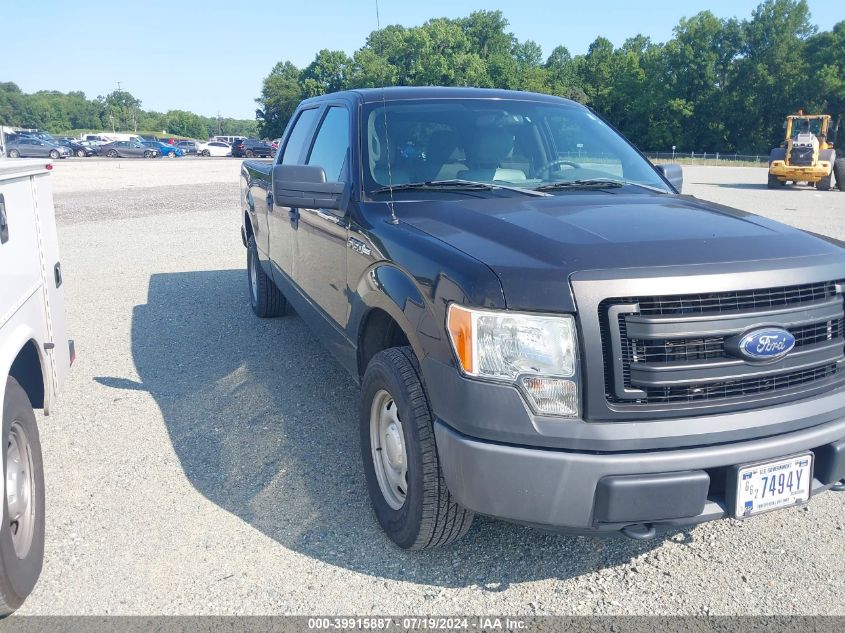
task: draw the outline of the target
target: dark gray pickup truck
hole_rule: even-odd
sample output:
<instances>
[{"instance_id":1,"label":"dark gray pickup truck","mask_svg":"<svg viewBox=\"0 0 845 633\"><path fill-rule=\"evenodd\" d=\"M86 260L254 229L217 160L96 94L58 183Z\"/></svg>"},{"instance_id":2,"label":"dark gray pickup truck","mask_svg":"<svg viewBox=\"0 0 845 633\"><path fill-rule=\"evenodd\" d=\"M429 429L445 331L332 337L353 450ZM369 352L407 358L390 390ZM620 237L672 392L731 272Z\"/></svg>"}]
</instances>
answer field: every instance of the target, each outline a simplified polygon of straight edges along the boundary
<instances>
[{"instance_id":1,"label":"dark gray pickup truck","mask_svg":"<svg viewBox=\"0 0 845 633\"><path fill-rule=\"evenodd\" d=\"M657 532L724 517L744 518L801 504L845 478L845 363L843 332L845 253L840 243L756 216L680 194L680 167L656 167L589 109L561 98L518 92L436 88L390 88L335 93L304 101L295 112L273 162L243 162L241 208L251 304L259 317L280 316L291 305L361 385L360 439L366 481L378 522L400 547L419 549L448 543L468 531L474 512L563 531L623 534L647 539Z\"/></svg>"}]
</instances>

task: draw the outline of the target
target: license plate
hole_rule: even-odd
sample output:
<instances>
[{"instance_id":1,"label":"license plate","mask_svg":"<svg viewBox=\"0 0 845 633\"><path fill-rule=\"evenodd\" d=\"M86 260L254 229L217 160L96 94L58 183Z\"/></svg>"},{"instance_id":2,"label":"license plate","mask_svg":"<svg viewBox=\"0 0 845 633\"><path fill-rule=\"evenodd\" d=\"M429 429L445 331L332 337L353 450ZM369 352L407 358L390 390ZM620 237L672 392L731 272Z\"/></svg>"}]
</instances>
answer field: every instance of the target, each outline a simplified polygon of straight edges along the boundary
<instances>
[{"instance_id":1,"label":"license plate","mask_svg":"<svg viewBox=\"0 0 845 633\"><path fill-rule=\"evenodd\" d=\"M773 510L800 504L809 500L811 487L813 464L813 453L809 453L787 458L739 467L737 478L737 487L735 515L738 519Z\"/></svg>"}]
</instances>

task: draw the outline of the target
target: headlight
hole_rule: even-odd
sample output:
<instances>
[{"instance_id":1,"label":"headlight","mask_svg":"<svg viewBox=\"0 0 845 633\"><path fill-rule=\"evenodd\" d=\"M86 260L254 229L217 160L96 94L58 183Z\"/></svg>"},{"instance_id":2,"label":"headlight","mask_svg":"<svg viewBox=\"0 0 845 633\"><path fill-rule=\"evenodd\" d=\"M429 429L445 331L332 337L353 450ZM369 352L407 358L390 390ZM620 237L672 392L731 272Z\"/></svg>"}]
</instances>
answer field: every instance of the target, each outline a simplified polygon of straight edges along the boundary
<instances>
[{"instance_id":1,"label":"headlight","mask_svg":"<svg viewBox=\"0 0 845 633\"><path fill-rule=\"evenodd\" d=\"M447 327L452 345L464 373L470 376L513 383L521 389L532 408L538 413L567 417L577 417L579 413L576 373L576 355L577 345L574 318L568 315L549 316L505 311L476 310L450 304L447 316Z\"/></svg>"}]
</instances>

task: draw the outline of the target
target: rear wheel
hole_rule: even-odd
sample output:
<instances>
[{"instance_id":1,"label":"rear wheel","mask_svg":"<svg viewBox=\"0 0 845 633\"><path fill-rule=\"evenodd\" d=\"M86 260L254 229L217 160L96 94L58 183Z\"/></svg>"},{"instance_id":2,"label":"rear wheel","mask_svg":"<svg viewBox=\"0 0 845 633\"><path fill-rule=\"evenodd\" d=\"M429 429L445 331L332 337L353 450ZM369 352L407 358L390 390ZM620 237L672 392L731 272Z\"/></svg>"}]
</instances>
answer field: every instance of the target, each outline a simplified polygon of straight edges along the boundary
<instances>
[{"instance_id":1,"label":"rear wheel","mask_svg":"<svg viewBox=\"0 0 845 633\"><path fill-rule=\"evenodd\" d=\"M80 149L81 150L77 150L76 155L81 158L84 157L85 157L86 154L84 150Z\"/></svg>"},{"instance_id":2,"label":"rear wheel","mask_svg":"<svg viewBox=\"0 0 845 633\"><path fill-rule=\"evenodd\" d=\"M779 188L785 186L785 182L780 180L775 176L769 175L768 178L767 188L772 189Z\"/></svg>"},{"instance_id":3,"label":"rear wheel","mask_svg":"<svg viewBox=\"0 0 845 633\"><path fill-rule=\"evenodd\" d=\"M828 191L832 189L833 183L833 169L823 178L819 180L816 184L816 188L821 191Z\"/></svg>"},{"instance_id":4,"label":"rear wheel","mask_svg":"<svg viewBox=\"0 0 845 633\"><path fill-rule=\"evenodd\" d=\"M845 192L845 158L839 158L834 162L833 171L834 175L836 184L840 192Z\"/></svg>"},{"instance_id":5,"label":"rear wheel","mask_svg":"<svg viewBox=\"0 0 845 633\"><path fill-rule=\"evenodd\" d=\"M43 560L45 527L43 466L39 436L34 413L27 395L14 378L9 377L6 382L3 407L2 432L5 467L3 505L3 524L0 528L0 615L6 615L18 608L32 591L40 574Z\"/></svg>"},{"instance_id":6,"label":"rear wheel","mask_svg":"<svg viewBox=\"0 0 845 633\"><path fill-rule=\"evenodd\" d=\"M250 304L255 314L262 318L280 317L286 313L287 302L284 296L272 280L264 271L260 263L254 236L249 238L247 250L247 268L249 287Z\"/></svg>"},{"instance_id":7,"label":"rear wheel","mask_svg":"<svg viewBox=\"0 0 845 633\"><path fill-rule=\"evenodd\" d=\"M114 151L113 149L107 152L107 156L111 158L115 158L119 155L118 154L115 149Z\"/></svg>"},{"instance_id":8,"label":"rear wheel","mask_svg":"<svg viewBox=\"0 0 845 633\"><path fill-rule=\"evenodd\" d=\"M448 544L463 536L470 528L474 514L456 502L447 489L439 461L432 422L432 416L416 357L410 347L388 349L376 354L368 364L362 383L362 397L360 407L360 441L367 487L376 518L387 535L401 548L419 550Z\"/></svg>"},{"instance_id":9,"label":"rear wheel","mask_svg":"<svg viewBox=\"0 0 845 633\"><path fill-rule=\"evenodd\" d=\"M206 157L210 157L210 151L206 149L202 151L202 156Z\"/></svg>"},{"instance_id":10,"label":"rear wheel","mask_svg":"<svg viewBox=\"0 0 845 633\"><path fill-rule=\"evenodd\" d=\"M250 158L254 157L254 152L251 150L246 150L245 152L245 156L248 158Z\"/></svg>"},{"instance_id":11,"label":"rear wheel","mask_svg":"<svg viewBox=\"0 0 845 633\"><path fill-rule=\"evenodd\" d=\"M8 152L9 157L12 158L19 158L20 154L18 150L13 149Z\"/></svg>"}]
</instances>

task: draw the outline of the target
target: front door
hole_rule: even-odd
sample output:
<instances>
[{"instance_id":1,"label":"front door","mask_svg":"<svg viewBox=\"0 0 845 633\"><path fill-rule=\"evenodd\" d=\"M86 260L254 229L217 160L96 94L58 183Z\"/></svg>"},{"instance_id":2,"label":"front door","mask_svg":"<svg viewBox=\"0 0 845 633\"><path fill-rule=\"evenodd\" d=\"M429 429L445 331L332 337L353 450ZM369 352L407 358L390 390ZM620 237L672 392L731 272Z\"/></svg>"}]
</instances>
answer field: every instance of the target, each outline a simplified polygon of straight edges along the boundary
<instances>
[{"instance_id":1,"label":"front door","mask_svg":"<svg viewBox=\"0 0 845 633\"><path fill-rule=\"evenodd\" d=\"M317 208L302 208L300 212L299 224L296 237L298 254L294 280L301 288L341 330L345 329L349 304L346 276L348 227L346 209L336 210ZM305 163L323 167L327 182L344 182L349 180L350 114L348 109L341 105L332 105L325 109L320 126Z\"/></svg>"},{"instance_id":2,"label":"front door","mask_svg":"<svg viewBox=\"0 0 845 633\"><path fill-rule=\"evenodd\" d=\"M283 289L288 287L293 279L296 265L295 252L295 233L298 228L300 209L274 205L272 197L272 185L266 191L266 197L264 201L255 200L255 205L266 204L268 209L269 249L270 258L273 264L273 275L277 285ZM305 154L318 119L319 109L315 107L301 111L289 133L283 149L277 157L276 164L303 164Z\"/></svg>"}]
</instances>

